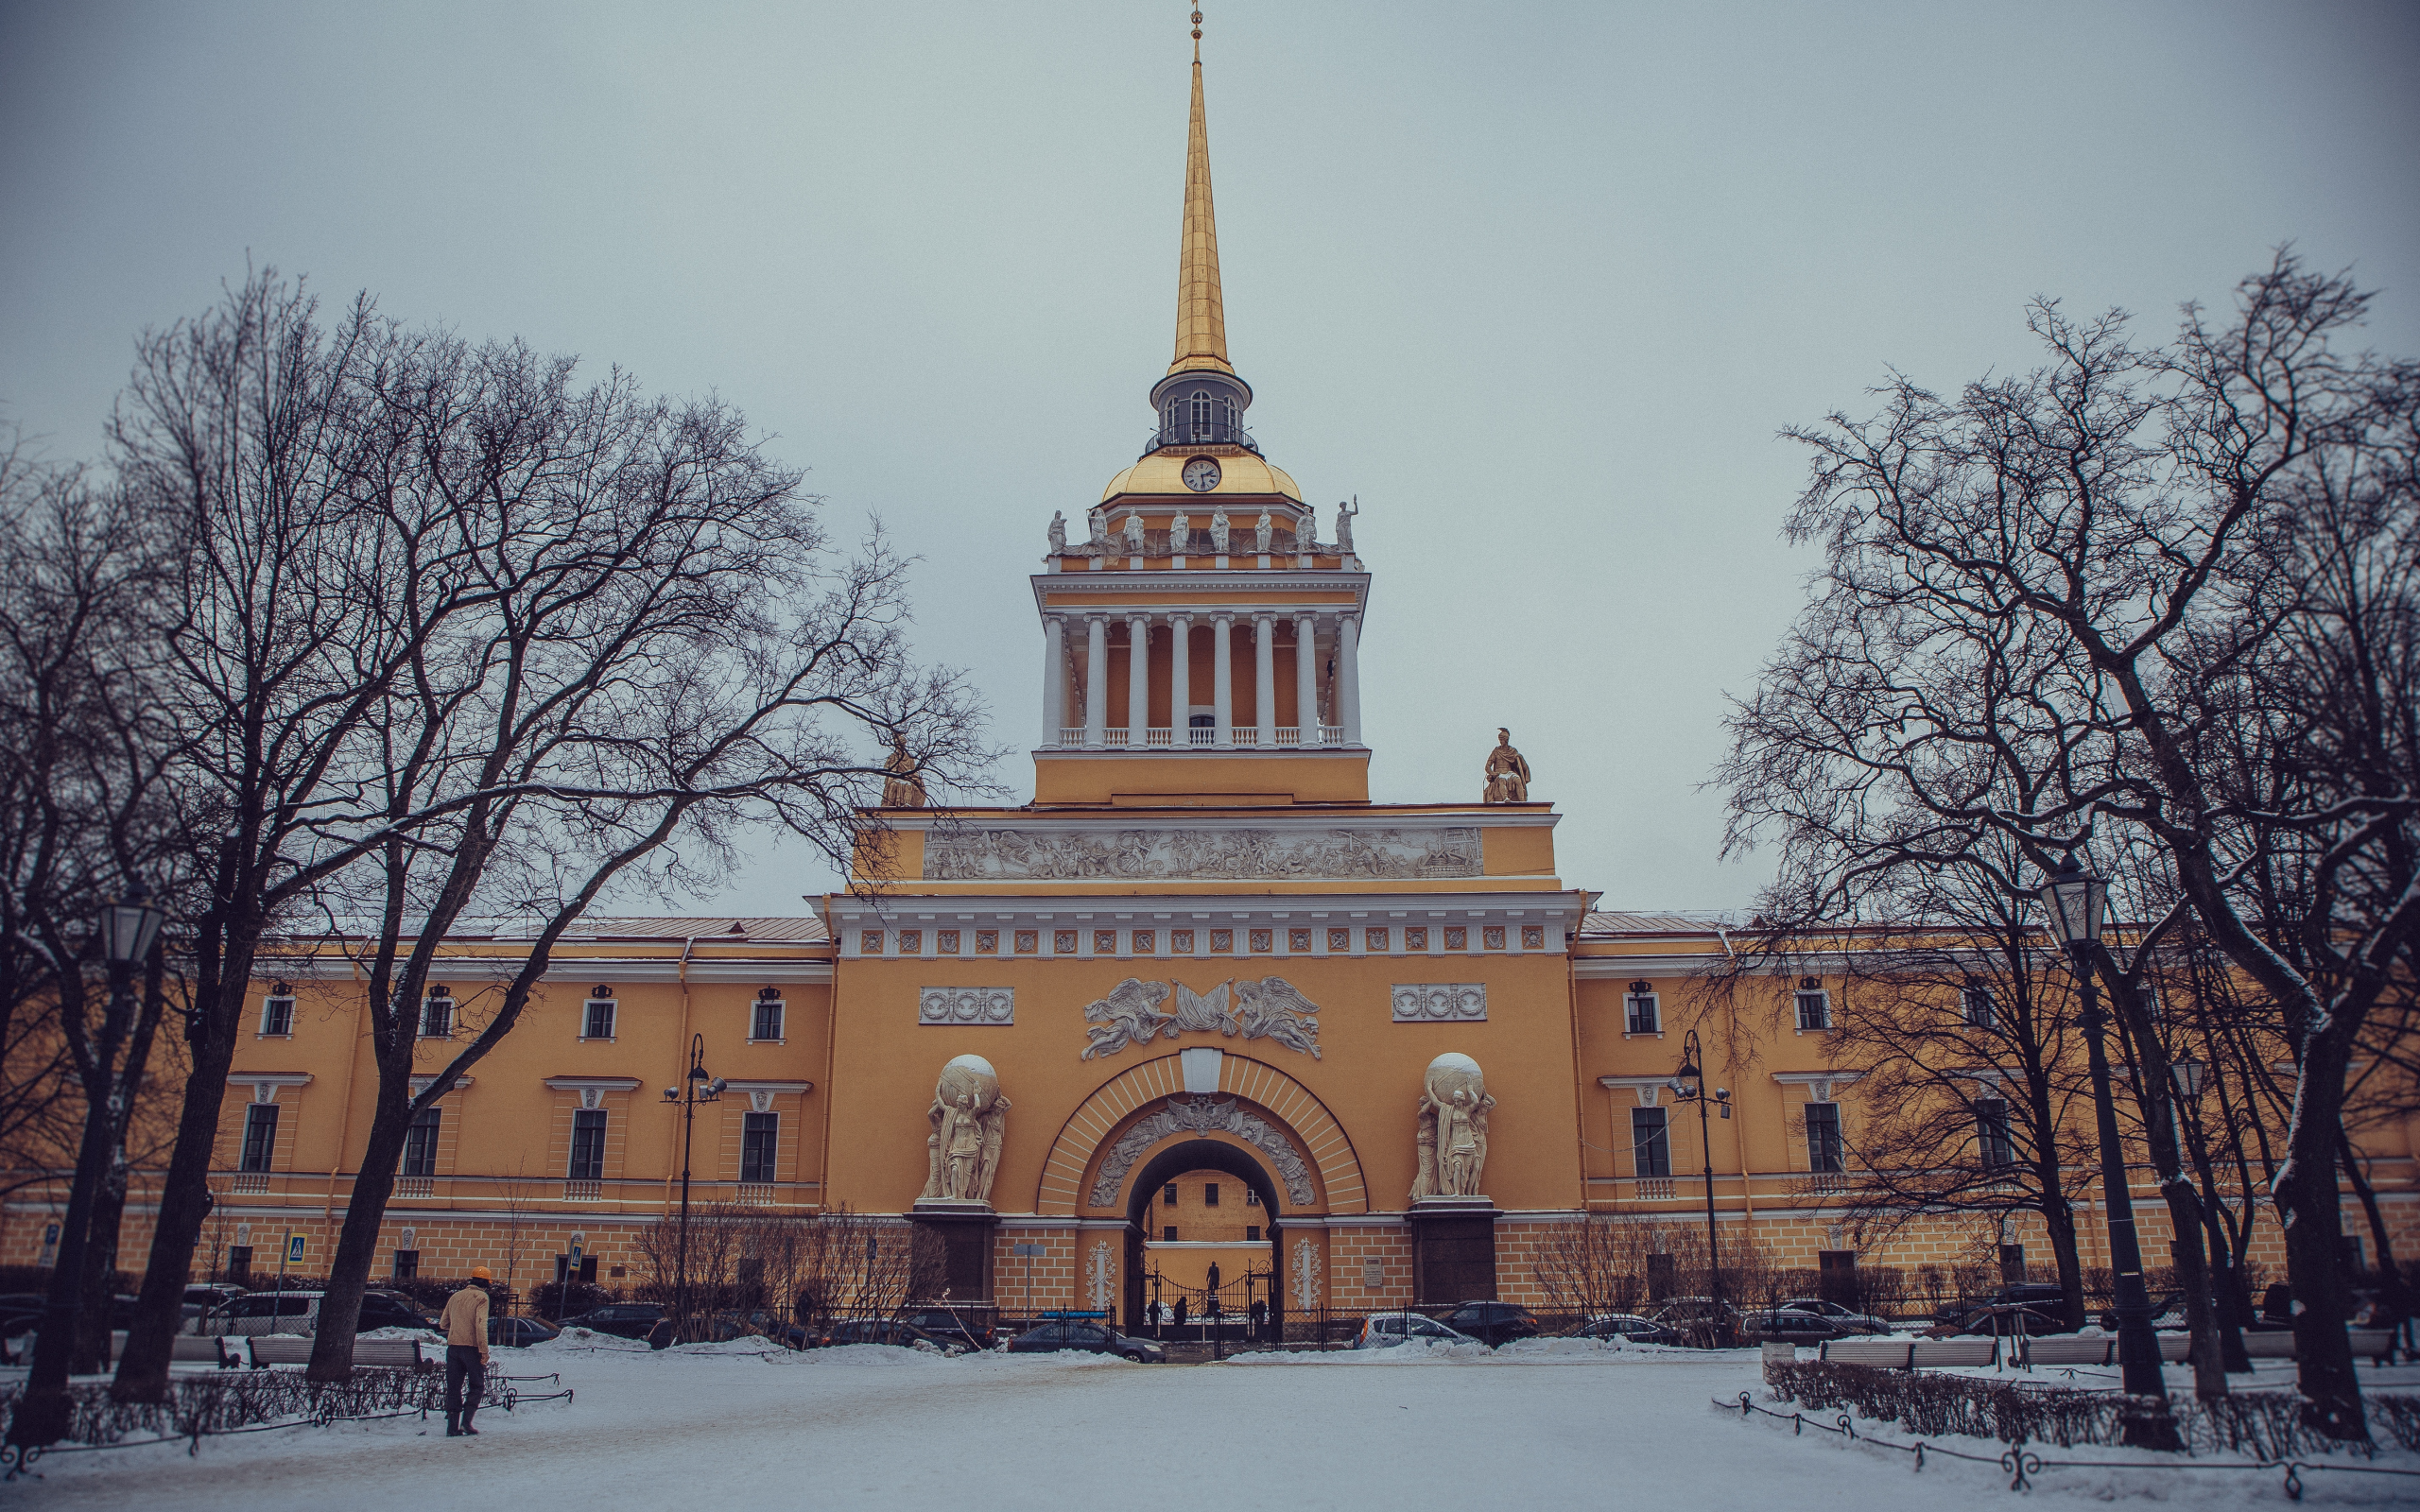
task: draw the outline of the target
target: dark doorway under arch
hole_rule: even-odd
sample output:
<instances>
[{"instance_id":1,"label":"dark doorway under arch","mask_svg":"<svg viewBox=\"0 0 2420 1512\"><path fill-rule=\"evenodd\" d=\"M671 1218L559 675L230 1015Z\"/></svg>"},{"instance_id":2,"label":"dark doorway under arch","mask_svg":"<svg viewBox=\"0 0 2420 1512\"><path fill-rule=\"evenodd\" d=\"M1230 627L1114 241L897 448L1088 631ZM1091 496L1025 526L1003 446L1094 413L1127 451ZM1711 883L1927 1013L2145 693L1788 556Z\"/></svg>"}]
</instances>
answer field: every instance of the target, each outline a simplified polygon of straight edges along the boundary
<instances>
[{"instance_id":1,"label":"dark doorway under arch","mask_svg":"<svg viewBox=\"0 0 2420 1512\"><path fill-rule=\"evenodd\" d=\"M1273 1338L1283 1340L1286 1267L1279 1188L1268 1168L1245 1149L1214 1140L1195 1139L1173 1144L1154 1155L1134 1177L1129 1197L1125 1249L1125 1304L1122 1320L1131 1329L1140 1329L1150 1300L1144 1264L1149 1209L1164 1184L1172 1178L1194 1171L1216 1170L1237 1177L1254 1190L1265 1213L1271 1259L1268 1303Z\"/></svg>"}]
</instances>

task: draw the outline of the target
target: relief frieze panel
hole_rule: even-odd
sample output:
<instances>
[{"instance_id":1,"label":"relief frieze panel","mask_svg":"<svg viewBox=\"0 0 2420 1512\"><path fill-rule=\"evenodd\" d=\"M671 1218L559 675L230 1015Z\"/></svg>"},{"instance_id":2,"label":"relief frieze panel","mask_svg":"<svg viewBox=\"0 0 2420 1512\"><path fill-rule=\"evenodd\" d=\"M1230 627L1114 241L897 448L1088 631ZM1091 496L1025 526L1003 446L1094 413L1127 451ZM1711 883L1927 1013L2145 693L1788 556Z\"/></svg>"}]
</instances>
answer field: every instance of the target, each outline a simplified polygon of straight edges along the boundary
<instances>
[{"instance_id":1,"label":"relief frieze panel","mask_svg":"<svg viewBox=\"0 0 2420 1512\"><path fill-rule=\"evenodd\" d=\"M1307 1161L1282 1131L1229 1096L1178 1097L1136 1122L1111 1147L1099 1168L1089 1202L1096 1209L1113 1207L1129 1173L1144 1154L1160 1142L1175 1134L1219 1132L1231 1134L1266 1155L1285 1184L1289 1201L1299 1207L1308 1207L1315 1197Z\"/></svg>"},{"instance_id":2,"label":"relief frieze panel","mask_svg":"<svg viewBox=\"0 0 2420 1512\"><path fill-rule=\"evenodd\" d=\"M1315 879L1386 880L1480 877L1482 873L1480 831L1475 826L1451 826L1294 832L1261 829L1128 829L1106 834L1034 829L935 828L926 833L923 877L938 881L1207 880Z\"/></svg>"}]
</instances>

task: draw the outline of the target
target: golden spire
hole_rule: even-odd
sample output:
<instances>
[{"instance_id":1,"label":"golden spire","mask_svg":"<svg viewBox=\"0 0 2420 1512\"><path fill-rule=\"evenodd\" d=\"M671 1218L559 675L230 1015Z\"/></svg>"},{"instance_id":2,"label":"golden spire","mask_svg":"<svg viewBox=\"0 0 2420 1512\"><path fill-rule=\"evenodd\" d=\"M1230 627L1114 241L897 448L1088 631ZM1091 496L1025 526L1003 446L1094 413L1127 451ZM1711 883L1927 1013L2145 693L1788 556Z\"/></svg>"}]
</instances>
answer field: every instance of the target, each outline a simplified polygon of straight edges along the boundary
<instances>
[{"instance_id":1,"label":"golden spire","mask_svg":"<svg viewBox=\"0 0 2420 1512\"><path fill-rule=\"evenodd\" d=\"M1227 355L1200 53L1201 11L1192 11L1194 48L1191 105L1180 265L1180 292L1174 354L1168 372L1206 369L1233 373Z\"/></svg>"}]
</instances>

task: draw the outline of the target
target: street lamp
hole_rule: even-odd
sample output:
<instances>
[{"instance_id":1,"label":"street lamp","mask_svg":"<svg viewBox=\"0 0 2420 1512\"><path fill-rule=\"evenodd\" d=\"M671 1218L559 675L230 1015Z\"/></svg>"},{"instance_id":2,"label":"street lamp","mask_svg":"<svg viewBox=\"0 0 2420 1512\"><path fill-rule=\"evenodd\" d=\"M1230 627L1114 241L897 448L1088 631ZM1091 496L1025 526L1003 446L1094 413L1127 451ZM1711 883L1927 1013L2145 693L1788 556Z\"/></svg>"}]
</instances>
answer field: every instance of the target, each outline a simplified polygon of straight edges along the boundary
<instances>
[{"instance_id":1,"label":"street lamp","mask_svg":"<svg viewBox=\"0 0 2420 1512\"><path fill-rule=\"evenodd\" d=\"M1683 1061L1668 1084L1677 1102L1696 1102L1700 1111L1709 1249L1709 1299L1716 1309L1709 1324L1719 1341L1725 1331L1720 1310L1721 1305L1717 1219L1711 1153L1709 1102L1720 1108L1720 1116L1726 1121L1732 1117L1729 1090L1717 1088L1709 1099L1702 1068L1703 1063L1698 1033L1692 1028L1685 1036Z\"/></svg>"},{"instance_id":2,"label":"street lamp","mask_svg":"<svg viewBox=\"0 0 2420 1512\"><path fill-rule=\"evenodd\" d=\"M688 1272L687 1265L691 1180L690 1155L695 1108L700 1104L717 1102L728 1084L724 1078L713 1077L702 1067L702 1033L693 1035L690 1061L681 1088L664 1089L664 1102L683 1108L683 1134L679 1229L679 1270L676 1278L675 1339L688 1328Z\"/></svg>"},{"instance_id":3,"label":"street lamp","mask_svg":"<svg viewBox=\"0 0 2420 1512\"><path fill-rule=\"evenodd\" d=\"M67 1392L82 1276L103 1170L94 1163L94 1155L113 1156L121 1131L108 1148L87 1143L87 1152L79 1157L60 1233L26 1391L10 1419L8 1435L16 1469L22 1469L27 1452L55 1443L69 1431L73 1408ZM109 994L100 1043L112 1048L122 1043L132 1010L131 970L148 955L164 917L135 881L118 902L103 904L95 923L95 939L108 970Z\"/></svg>"},{"instance_id":4,"label":"street lamp","mask_svg":"<svg viewBox=\"0 0 2420 1512\"><path fill-rule=\"evenodd\" d=\"M2053 934L2068 954L2083 1005L2079 1022L2085 1035L2096 1117L2112 1264L2116 1273L2115 1297L2123 1388L2128 1394L2165 1400L2166 1392L2158 1346L2154 1333L2113 1099L2103 1035L2106 1021L2098 993L2094 967L2106 908L2106 881L2083 868L2071 849L2059 868L2038 890Z\"/></svg>"}]
</instances>

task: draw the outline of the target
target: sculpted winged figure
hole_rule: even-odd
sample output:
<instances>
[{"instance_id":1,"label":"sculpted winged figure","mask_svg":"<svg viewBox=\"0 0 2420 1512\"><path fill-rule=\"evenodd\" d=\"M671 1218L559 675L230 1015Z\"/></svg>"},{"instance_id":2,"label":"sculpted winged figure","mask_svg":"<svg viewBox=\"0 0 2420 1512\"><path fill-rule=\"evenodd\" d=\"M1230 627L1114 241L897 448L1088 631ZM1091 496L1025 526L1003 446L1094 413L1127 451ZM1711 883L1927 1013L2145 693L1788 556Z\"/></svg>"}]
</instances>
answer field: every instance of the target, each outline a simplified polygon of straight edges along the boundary
<instances>
[{"instance_id":1,"label":"sculpted winged figure","mask_svg":"<svg viewBox=\"0 0 2420 1512\"><path fill-rule=\"evenodd\" d=\"M1108 995L1086 1005L1088 1046L1080 1053L1082 1060L1115 1054L1130 1045L1143 1045L1166 1029L1173 1039L1173 1016L1160 1011L1170 991L1168 984L1129 977L1117 985Z\"/></svg>"}]
</instances>

